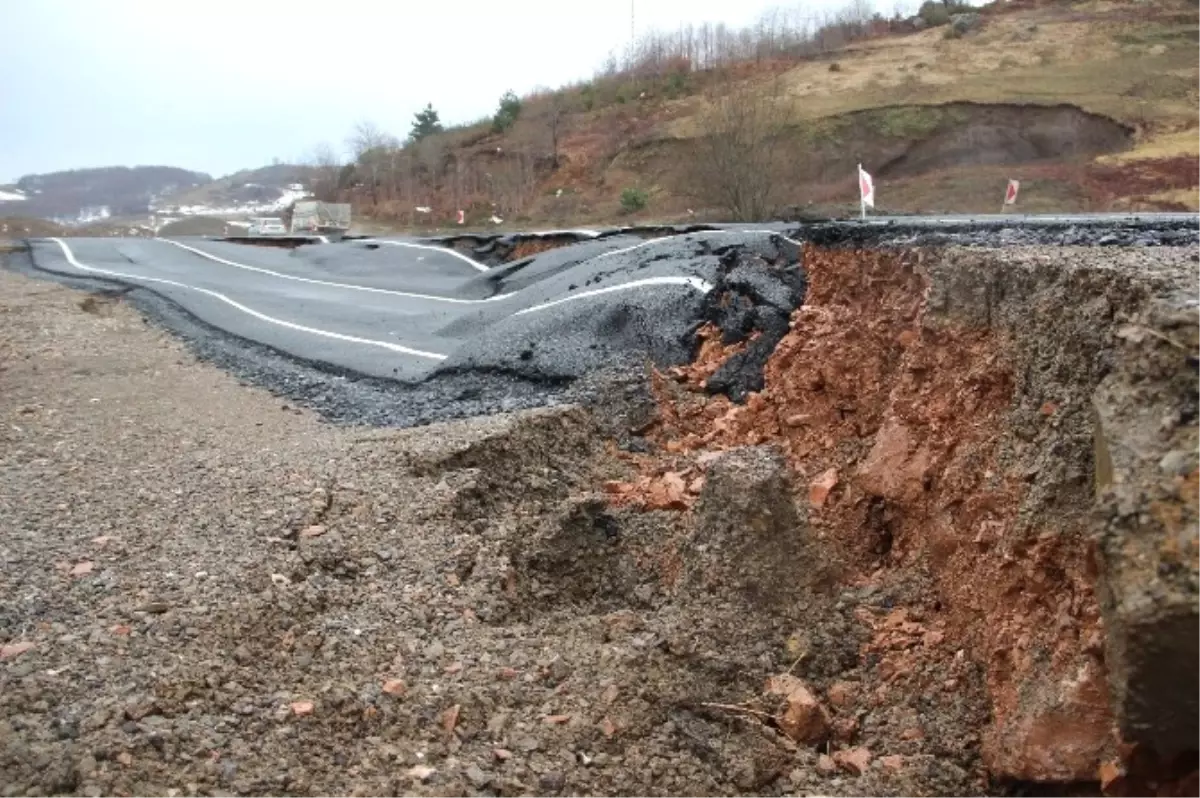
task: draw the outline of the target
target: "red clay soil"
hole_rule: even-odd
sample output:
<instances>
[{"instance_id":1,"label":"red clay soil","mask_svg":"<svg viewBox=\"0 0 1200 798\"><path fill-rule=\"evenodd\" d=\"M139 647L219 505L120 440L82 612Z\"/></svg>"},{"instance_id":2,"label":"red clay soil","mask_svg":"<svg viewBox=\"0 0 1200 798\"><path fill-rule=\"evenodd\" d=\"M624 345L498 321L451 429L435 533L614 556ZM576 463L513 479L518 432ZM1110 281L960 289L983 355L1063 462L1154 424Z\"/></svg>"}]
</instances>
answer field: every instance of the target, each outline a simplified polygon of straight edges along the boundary
<instances>
[{"instance_id":1,"label":"red clay soil","mask_svg":"<svg viewBox=\"0 0 1200 798\"><path fill-rule=\"evenodd\" d=\"M1086 172L1085 185L1094 196L1111 200L1120 197L1140 197L1171 190L1195 188L1200 184L1200 158L1189 155L1139 161L1134 163L1109 166L1100 164L1089 165Z\"/></svg>"},{"instance_id":2,"label":"red clay soil","mask_svg":"<svg viewBox=\"0 0 1200 798\"><path fill-rule=\"evenodd\" d=\"M532 238L519 241L508 256L506 260L511 261L515 261L550 250L563 246L562 242L547 238Z\"/></svg>"},{"instance_id":3,"label":"red clay soil","mask_svg":"<svg viewBox=\"0 0 1200 798\"><path fill-rule=\"evenodd\" d=\"M1063 509L1033 518L1017 518L1037 467L1023 442L1015 438L1006 416L1013 409L1016 348L1009 332L925 314L929 285L918 252L807 250L808 296L765 369L765 388L742 405L702 394L703 382L731 352L708 330L695 364L658 377L659 419L649 435L667 455L639 459L641 478L606 486L614 503L658 509L687 509L699 492L706 463L720 450L769 442L781 447L807 497L809 530L834 557L849 564L842 581L861 587L912 572L926 573L938 590L919 606L898 607L883 618L863 611L858 618L874 632L862 655L876 659L869 703L883 706L891 691L926 689L911 682L915 674L942 673L941 689L954 690L959 670L971 661L984 667L993 720L982 736L983 763L993 778L1047 782L1105 782L1111 795L1130 788L1114 733L1103 658L1103 637L1084 513ZM1056 401L1044 401L1033 422L1045 434L1058 425Z\"/></svg>"}]
</instances>

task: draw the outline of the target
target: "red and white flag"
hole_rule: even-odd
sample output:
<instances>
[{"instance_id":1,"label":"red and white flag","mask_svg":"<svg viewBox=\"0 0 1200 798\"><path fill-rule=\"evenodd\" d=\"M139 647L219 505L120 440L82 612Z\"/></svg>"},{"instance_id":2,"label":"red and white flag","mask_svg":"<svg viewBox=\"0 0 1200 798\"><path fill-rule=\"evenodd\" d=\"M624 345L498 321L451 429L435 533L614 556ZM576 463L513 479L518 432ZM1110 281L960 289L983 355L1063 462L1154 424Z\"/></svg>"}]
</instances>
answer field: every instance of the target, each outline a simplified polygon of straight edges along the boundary
<instances>
[{"instance_id":1,"label":"red and white flag","mask_svg":"<svg viewBox=\"0 0 1200 798\"><path fill-rule=\"evenodd\" d=\"M875 189L871 175L864 170L860 164L858 167L858 173L861 203L865 207L875 208Z\"/></svg>"},{"instance_id":2,"label":"red and white flag","mask_svg":"<svg viewBox=\"0 0 1200 798\"><path fill-rule=\"evenodd\" d=\"M1005 205L1015 205L1019 191L1019 181L1010 179L1007 185L1004 202Z\"/></svg>"},{"instance_id":3,"label":"red and white flag","mask_svg":"<svg viewBox=\"0 0 1200 798\"><path fill-rule=\"evenodd\" d=\"M465 212L461 209L457 211L457 224L461 225L465 223Z\"/></svg>"}]
</instances>

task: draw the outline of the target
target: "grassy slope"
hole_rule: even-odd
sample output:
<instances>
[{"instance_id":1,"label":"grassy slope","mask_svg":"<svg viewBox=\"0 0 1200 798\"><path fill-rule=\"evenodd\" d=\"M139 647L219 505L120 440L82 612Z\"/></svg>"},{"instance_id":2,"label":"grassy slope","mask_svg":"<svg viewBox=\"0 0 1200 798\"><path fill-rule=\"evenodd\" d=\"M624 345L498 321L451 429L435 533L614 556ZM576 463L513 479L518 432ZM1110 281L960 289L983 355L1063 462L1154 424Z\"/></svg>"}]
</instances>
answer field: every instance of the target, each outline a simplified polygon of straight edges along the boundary
<instances>
[{"instance_id":1,"label":"grassy slope","mask_svg":"<svg viewBox=\"0 0 1200 798\"><path fill-rule=\"evenodd\" d=\"M1135 130L1131 149L1078 162L1040 163L1014 167L954 167L892 181L879 187L892 209L911 212L952 210L995 211L1007 176L1022 178L1022 209L1034 212L1199 206L1197 190L1198 80L1197 5L1167 0L1027 4L1017 0L986 14L982 30L960 39L947 39L942 28L859 43L825 57L796 65L748 67L746 81L762 83L778 78L795 104L798 122L789 156L812 159L848 143L864 121L909 144L927 134L938 111L928 107L955 102L1055 105L1065 103L1118 121ZM594 109L568 116L560 145L566 164L539 184L524 216L508 222L527 225L691 218L686 210L694 207L701 217L718 213L701 208L680 189L679 171L686 167L685 143L703 130L705 75L691 74L685 82L610 80L593 83ZM518 147L536 133L536 118L545 97L526 103L526 120L504 136L481 129L455 132L461 155ZM813 202L816 210L844 212L855 203L853 175L841 181L801 185L785 202ZM647 210L633 216L621 215L618 200L622 188L634 185L648 189L652 200ZM568 100L577 100L580 89L568 89Z\"/></svg>"}]
</instances>

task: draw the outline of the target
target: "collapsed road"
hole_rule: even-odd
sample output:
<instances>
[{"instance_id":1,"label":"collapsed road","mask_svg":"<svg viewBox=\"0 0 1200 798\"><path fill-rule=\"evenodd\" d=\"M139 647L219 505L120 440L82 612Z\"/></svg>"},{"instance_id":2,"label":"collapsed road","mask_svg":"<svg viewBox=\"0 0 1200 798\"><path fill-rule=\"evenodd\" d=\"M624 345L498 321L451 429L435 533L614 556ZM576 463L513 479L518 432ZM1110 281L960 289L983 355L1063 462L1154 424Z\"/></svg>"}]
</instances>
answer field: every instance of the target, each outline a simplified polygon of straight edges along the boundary
<instances>
[{"instance_id":1,"label":"collapsed road","mask_svg":"<svg viewBox=\"0 0 1200 798\"><path fill-rule=\"evenodd\" d=\"M761 386L761 365L786 329L787 315L805 299L801 240L829 246L1080 244L1140 246L1186 245L1196 240L1196 218L1185 213L1144 216L929 218L878 218L866 223L829 222L748 226L727 225L556 231L548 234L359 239L279 250L203 239L43 239L31 241L29 265L41 275L82 284L100 281L135 288L133 300L186 339L200 355L282 395L312 405L328 418L402 426L603 396L607 385L643 378L647 361L663 368L690 362L700 344L693 333L706 321L719 325L725 345L753 338L751 346L712 380L713 388L737 400ZM519 242L550 237L563 246L505 262Z\"/></svg>"},{"instance_id":2,"label":"collapsed road","mask_svg":"<svg viewBox=\"0 0 1200 798\"><path fill-rule=\"evenodd\" d=\"M100 279L138 288L146 307L202 350L283 394L293 395L297 375L336 376L364 391L381 390L391 393L377 422L406 424L542 404L582 378L639 367L648 358L657 364L687 363L694 351L693 332L706 316L714 286L723 297L730 290L747 295L736 323L747 336L769 318L777 330L803 296L799 244L776 230L749 230L683 235L665 242L618 235L555 250L493 268L453 250L413 241L370 240L304 247L289 251L200 240L41 240L32 243L30 259L39 273L69 279ZM325 407L330 416L350 416L356 400L352 392L331 400L347 410ZM412 401L396 403L395 391L405 391ZM767 313L749 312L761 304Z\"/></svg>"},{"instance_id":3,"label":"collapsed road","mask_svg":"<svg viewBox=\"0 0 1200 798\"><path fill-rule=\"evenodd\" d=\"M797 794L1195 794L1197 788L1198 354L1196 219L788 224L749 234L720 231L614 231L549 250L525 237L347 242L263 255L202 241L117 243L121 259L79 242L42 241L6 260L39 279L0 273L0 555L0 705L0 780L11 794ZM404 347L447 355L400 377L363 376L335 358L363 348L398 369L400 350L345 339L381 340L354 298L392 290ZM413 294L522 304L438 317ZM145 321L157 317L201 356L299 403L242 387ZM659 282L582 297L600 271L607 286L628 285L637 274L700 279L712 288ZM475 412L486 416L395 431L321 422L301 402L338 421L401 425ZM176 273L154 271L182 243L205 252ZM325 362L286 352L312 337L330 346ZM496 415L495 408L587 403ZM525 326L556 310L555 327ZM90 293L45 284L47 275Z\"/></svg>"}]
</instances>

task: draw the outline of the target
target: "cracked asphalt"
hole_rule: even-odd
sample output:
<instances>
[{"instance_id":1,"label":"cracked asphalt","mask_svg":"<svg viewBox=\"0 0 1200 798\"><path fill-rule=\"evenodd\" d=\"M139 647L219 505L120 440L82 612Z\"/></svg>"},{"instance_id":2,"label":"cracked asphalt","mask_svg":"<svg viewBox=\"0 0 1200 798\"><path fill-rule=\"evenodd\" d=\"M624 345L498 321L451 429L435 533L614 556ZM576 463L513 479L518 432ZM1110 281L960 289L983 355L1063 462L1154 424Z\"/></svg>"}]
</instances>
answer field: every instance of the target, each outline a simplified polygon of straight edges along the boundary
<instances>
[{"instance_id":1,"label":"cracked asphalt","mask_svg":"<svg viewBox=\"0 0 1200 798\"><path fill-rule=\"evenodd\" d=\"M858 222L560 231L549 234L566 245L507 263L515 243L532 234L461 235L429 239L360 239L282 249L200 239L32 239L27 259L13 258L16 269L74 285L109 289L119 285L143 311L181 336L199 355L256 384L311 407L331 420L399 426L568 402L604 402L610 385L638 382L650 363L660 368L689 362L698 346L693 333L703 322L717 323L727 344L753 337L757 343L714 384L736 400L760 386L762 362L786 327L787 314L804 300L803 243L829 247L1043 244L1060 245L1181 246L1197 242L1197 217L1186 213L1144 216L940 219L874 219Z\"/></svg>"}]
</instances>

